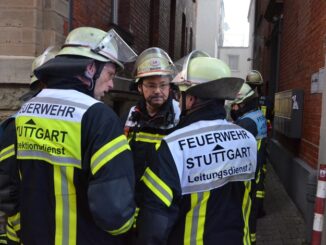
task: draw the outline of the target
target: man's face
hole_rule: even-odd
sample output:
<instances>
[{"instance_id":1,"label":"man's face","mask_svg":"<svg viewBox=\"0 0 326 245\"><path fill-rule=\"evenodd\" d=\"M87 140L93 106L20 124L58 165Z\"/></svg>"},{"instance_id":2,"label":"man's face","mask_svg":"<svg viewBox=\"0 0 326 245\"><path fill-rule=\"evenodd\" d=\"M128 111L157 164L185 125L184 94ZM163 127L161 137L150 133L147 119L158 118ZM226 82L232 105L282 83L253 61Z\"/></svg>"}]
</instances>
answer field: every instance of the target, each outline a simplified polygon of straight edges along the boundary
<instances>
[{"instance_id":1,"label":"man's face","mask_svg":"<svg viewBox=\"0 0 326 245\"><path fill-rule=\"evenodd\" d=\"M99 78L97 80L95 84L94 93L94 97L98 100L100 100L105 94L105 93L109 92L109 90L113 89L114 85L113 83L113 79L116 73L116 69L115 65L111 63L108 63L104 66Z\"/></svg>"},{"instance_id":2,"label":"man's face","mask_svg":"<svg viewBox=\"0 0 326 245\"><path fill-rule=\"evenodd\" d=\"M232 104L231 106L231 110L236 111L238 111L240 109L238 104Z\"/></svg>"},{"instance_id":3,"label":"man's face","mask_svg":"<svg viewBox=\"0 0 326 245\"><path fill-rule=\"evenodd\" d=\"M138 86L138 90L144 97L147 104L154 108L158 108L164 104L167 100L169 96L170 88L170 78L167 76L153 76L144 78L143 79L142 83Z\"/></svg>"}]
</instances>

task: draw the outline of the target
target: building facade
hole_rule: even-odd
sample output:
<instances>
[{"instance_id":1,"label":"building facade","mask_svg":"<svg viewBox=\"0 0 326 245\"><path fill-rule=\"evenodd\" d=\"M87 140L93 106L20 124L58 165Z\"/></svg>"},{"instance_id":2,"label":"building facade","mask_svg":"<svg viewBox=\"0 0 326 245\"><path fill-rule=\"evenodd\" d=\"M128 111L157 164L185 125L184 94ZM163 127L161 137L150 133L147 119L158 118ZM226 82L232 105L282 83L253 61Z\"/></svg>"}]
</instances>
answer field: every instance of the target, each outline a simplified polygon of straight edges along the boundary
<instances>
[{"instance_id":1,"label":"building facade","mask_svg":"<svg viewBox=\"0 0 326 245\"><path fill-rule=\"evenodd\" d=\"M219 52L220 48L223 44L223 28L225 12L224 11L224 4L223 0L206 0L204 1L197 1L197 8L196 29L196 33L195 37L196 43L195 48L206 52L213 57L219 57Z\"/></svg>"},{"instance_id":2,"label":"building facade","mask_svg":"<svg viewBox=\"0 0 326 245\"><path fill-rule=\"evenodd\" d=\"M28 91L30 78L32 61L50 45L62 45L66 36L71 29L81 26L90 26L107 30L113 27L138 54L148 47L155 46L162 48L168 52L173 59L178 59L191 50L195 43L194 33L197 31L195 23L197 7L196 1L178 0L95 0L91 1L85 0L12 0L0 2L0 30L2 34L0 40L0 120L15 112L20 106L19 98ZM137 99L137 95L128 93L130 80L121 79L115 83L115 89L112 94L106 96L104 100L120 113L132 102Z\"/></svg>"},{"instance_id":3,"label":"building facade","mask_svg":"<svg viewBox=\"0 0 326 245\"><path fill-rule=\"evenodd\" d=\"M268 147L269 158L290 196L303 214L307 224L307 239L310 240L314 213L314 207L318 170L321 164L326 164L326 141L325 120L326 114L325 107L325 90L326 16L326 2L317 0L305 1L287 0L263 0L255 1L254 26L253 68L262 72L265 81L264 92L274 104L273 131ZM324 224L324 233L326 233L326 228Z\"/></svg>"}]
</instances>

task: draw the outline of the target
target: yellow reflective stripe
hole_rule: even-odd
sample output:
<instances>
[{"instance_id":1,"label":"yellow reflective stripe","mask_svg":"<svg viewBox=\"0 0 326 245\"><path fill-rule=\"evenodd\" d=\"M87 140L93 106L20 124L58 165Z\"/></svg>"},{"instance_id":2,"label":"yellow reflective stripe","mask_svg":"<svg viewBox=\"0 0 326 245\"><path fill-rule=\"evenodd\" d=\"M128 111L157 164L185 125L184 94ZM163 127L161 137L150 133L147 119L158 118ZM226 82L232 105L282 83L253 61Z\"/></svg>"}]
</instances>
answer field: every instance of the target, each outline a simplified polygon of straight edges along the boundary
<instances>
[{"instance_id":1,"label":"yellow reflective stripe","mask_svg":"<svg viewBox=\"0 0 326 245\"><path fill-rule=\"evenodd\" d=\"M100 148L92 157L91 160L91 170L93 175L104 165L107 163L116 156L122 152L126 150L130 150L130 147L127 140L125 135L120 135L120 136L114 139Z\"/></svg>"},{"instance_id":2,"label":"yellow reflective stripe","mask_svg":"<svg viewBox=\"0 0 326 245\"><path fill-rule=\"evenodd\" d=\"M162 141L161 141L155 144L155 150L158 150L160 146Z\"/></svg>"},{"instance_id":3,"label":"yellow reflective stripe","mask_svg":"<svg viewBox=\"0 0 326 245\"><path fill-rule=\"evenodd\" d=\"M136 207L134 218L133 228L136 228L136 222L139 214L140 208L138 207Z\"/></svg>"},{"instance_id":4,"label":"yellow reflective stripe","mask_svg":"<svg viewBox=\"0 0 326 245\"><path fill-rule=\"evenodd\" d=\"M262 139L258 139L260 140L257 140L257 151L259 151L261 146Z\"/></svg>"},{"instance_id":5,"label":"yellow reflective stripe","mask_svg":"<svg viewBox=\"0 0 326 245\"><path fill-rule=\"evenodd\" d=\"M61 192L61 171L59 166L53 166L54 178L55 201L56 202L55 207L55 227L56 225L55 232L55 245L60 245L63 235L62 225L63 219L62 221L63 213L63 204Z\"/></svg>"},{"instance_id":6,"label":"yellow reflective stripe","mask_svg":"<svg viewBox=\"0 0 326 245\"><path fill-rule=\"evenodd\" d=\"M203 245L203 237L205 224L206 216L207 203L210 196L210 192L208 191L206 192L193 193L190 195L191 201L191 206L186 216L185 227L184 240L184 244L187 245Z\"/></svg>"},{"instance_id":7,"label":"yellow reflective stripe","mask_svg":"<svg viewBox=\"0 0 326 245\"><path fill-rule=\"evenodd\" d=\"M20 240L17 234L14 229L7 224L6 227L6 232L7 238L13 241L17 242L21 241Z\"/></svg>"},{"instance_id":8,"label":"yellow reflective stripe","mask_svg":"<svg viewBox=\"0 0 326 245\"><path fill-rule=\"evenodd\" d=\"M20 214L19 212L14 215L9 217L8 218L8 223L15 231L19 231L21 227L20 224Z\"/></svg>"},{"instance_id":9,"label":"yellow reflective stripe","mask_svg":"<svg viewBox=\"0 0 326 245\"><path fill-rule=\"evenodd\" d=\"M14 144L13 144L9 146L0 151L0 161L2 161L14 155L15 155L15 149Z\"/></svg>"},{"instance_id":10,"label":"yellow reflective stripe","mask_svg":"<svg viewBox=\"0 0 326 245\"><path fill-rule=\"evenodd\" d=\"M172 191L168 185L166 185L154 172L153 173L149 167L147 167L144 174L141 179L152 192L164 203L169 207L172 203L173 195Z\"/></svg>"},{"instance_id":11,"label":"yellow reflective stripe","mask_svg":"<svg viewBox=\"0 0 326 245\"><path fill-rule=\"evenodd\" d=\"M143 132L140 132L136 133L135 141L140 141L150 143L159 143L165 135L156 134L152 134Z\"/></svg>"},{"instance_id":12,"label":"yellow reflective stripe","mask_svg":"<svg viewBox=\"0 0 326 245\"><path fill-rule=\"evenodd\" d=\"M250 240L249 223L249 219L251 208L251 203L250 194L249 196L251 189L251 181L245 181L244 183L245 187L243 200L242 205L242 211L244 222L244 228L243 232L244 232L243 240L243 244L245 245L249 245L251 244Z\"/></svg>"},{"instance_id":13,"label":"yellow reflective stripe","mask_svg":"<svg viewBox=\"0 0 326 245\"><path fill-rule=\"evenodd\" d=\"M267 171L267 166L265 162L263 165L263 169L262 167L264 173L268 172Z\"/></svg>"},{"instance_id":14,"label":"yellow reflective stripe","mask_svg":"<svg viewBox=\"0 0 326 245\"><path fill-rule=\"evenodd\" d=\"M186 215L185 226L184 241L184 245L190 245L191 240L191 236L192 232L191 233L192 228L192 224L194 213L194 209L196 205L198 202L198 197L197 193L191 193L190 197L191 201L191 205L190 209L187 213Z\"/></svg>"},{"instance_id":15,"label":"yellow reflective stripe","mask_svg":"<svg viewBox=\"0 0 326 245\"><path fill-rule=\"evenodd\" d=\"M69 213L68 211L69 219L69 245L73 245L76 244L77 238L77 200L76 191L73 180L74 178L74 168L66 168L67 170L68 184L68 190L69 196L68 194L69 206Z\"/></svg>"},{"instance_id":16,"label":"yellow reflective stripe","mask_svg":"<svg viewBox=\"0 0 326 245\"><path fill-rule=\"evenodd\" d=\"M250 235L252 244L254 242L256 242L256 233L251 233Z\"/></svg>"},{"instance_id":17,"label":"yellow reflective stripe","mask_svg":"<svg viewBox=\"0 0 326 245\"><path fill-rule=\"evenodd\" d=\"M266 116L267 106L262 105L260 109L261 110L263 115Z\"/></svg>"},{"instance_id":18,"label":"yellow reflective stripe","mask_svg":"<svg viewBox=\"0 0 326 245\"><path fill-rule=\"evenodd\" d=\"M264 198L265 196L265 191L256 191L256 197L259 198Z\"/></svg>"},{"instance_id":19,"label":"yellow reflective stripe","mask_svg":"<svg viewBox=\"0 0 326 245\"><path fill-rule=\"evenodd\" d=\"M196 245L203 245L203 237L205 224L206 216L207 203L210 195L210 192L208 191L201 194L203 194L202 200L200 201L199 208L198 222L197 231L196 241L197 241Z\"/></svg>"},{"instance_id":20,"label":"yellow reflective stripe","mask_svg":"<svg viewBox=\"0 0 326 245\"><path fill-rule=\"evenodd\" d=\"M108 231L110 234L115 235L119 235L124 233L128 231L132 226L134 222L134 214L123 226L118 229L112 231Z\"/></svg>"},{"instance_id":21,"label":"yellow reflective stripe","mask_svg":"<svg viewBox=\"0 0 326 245\"><path fill-rule=\"evenodd\" d=\"M261 174L261 170L259 170L257 174L256 181L255 179L256 184L258 184L260 180Z\"/></svg>"},{"instance_id":22,"label":"yellow reflective stripe","mask_svg":"<svg viewBox=\"0 0 326 245\"><path fill-rule=\"evenodd\" d=\"M56 220L55 241L55 245L72 245L76 244L76 229L77 223L76 192L74 184L73 185L74 168L70 168L57 166L54 166L54 183L56 208L55 213Z\"/></svg>"}]
</instances>

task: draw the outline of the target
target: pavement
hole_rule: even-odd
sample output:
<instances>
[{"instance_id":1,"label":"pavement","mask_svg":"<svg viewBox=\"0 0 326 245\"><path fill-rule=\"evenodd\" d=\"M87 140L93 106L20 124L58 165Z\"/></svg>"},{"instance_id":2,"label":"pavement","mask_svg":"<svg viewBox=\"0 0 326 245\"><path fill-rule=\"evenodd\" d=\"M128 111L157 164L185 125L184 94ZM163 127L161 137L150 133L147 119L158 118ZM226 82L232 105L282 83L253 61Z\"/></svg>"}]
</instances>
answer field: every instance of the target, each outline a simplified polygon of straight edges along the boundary
<instances>
[{"instance_id":1,"label":"pavement","mask_svg":"<svg viewBox=\"0 0 326 245\"><path fill-rule=\"evenodd\" d=\"M306 224L302 215L290 198L286 192L281 182L270 163L267 163L267 172L265 184L265 196L264 207L266 215L258 220L256 238L257 240L256 245L307 245L306 236Z\"/></svg>"}]
</instances>

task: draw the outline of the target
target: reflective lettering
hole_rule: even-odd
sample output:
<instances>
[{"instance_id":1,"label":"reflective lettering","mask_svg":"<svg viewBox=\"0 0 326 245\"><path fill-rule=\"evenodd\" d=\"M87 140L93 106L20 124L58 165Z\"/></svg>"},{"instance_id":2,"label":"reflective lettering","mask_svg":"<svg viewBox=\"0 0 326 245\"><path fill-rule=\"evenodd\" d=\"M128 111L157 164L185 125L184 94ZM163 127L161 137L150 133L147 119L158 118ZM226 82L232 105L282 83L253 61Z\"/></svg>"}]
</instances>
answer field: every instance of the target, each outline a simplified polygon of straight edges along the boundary
<instances>
[{"instance_id":1,"label":"reflective lettering","mask_svg":"<svg viewBox=\"0 0 326 245\"><path fill-rule=\"evenodd\" d=\"M50 104L30 103L23 105L20 111L20 113L34 114L41 114L55 116L68 117L73 118L73 114L77 108L73 107L64 105Z\"/></svg>"},{"instance_id":2,"label":"reflective lettering","mask_svg":"<svg viewBox=\"0 0 326 245\"><path fill-rule=\"evenodd\" d=\"M218 151L207 154L191 157L187 158L186 161L186 165L187 169L198 168L199 168L205 165L207 166L216 163L223 162L227 160L231 160L250 157L250 147L240 147L242 148L233 149Z\"/></svg>"},{"instance_id":3,"label":"reflective lettering","mask_svg":"<svg viewBox=\"0 0 326 245\"><path fill-rule=\"evenodd\" d=\"M17 126L16 130L19 137L26 137L31 138L36 137L34 138L40 139L58 142L64 143L66 137L68 133L67 131L57 130L54 129L52 130L27 126Z\"/></svg>"},{"instance_id":4,"label":"reflective lettering","mask_svg":"<svg viewBox=\"0 0 326 245\"><path fill-rule=\"evenodd\" d=\"M205 134L178 140L178 143L181 150L183 150L187 148L190 149L195 148L206 145L230 141L235 141L245 139L250 139L250 137L248 136L246 131L242 129L238 129L240 130L235 130L223 131Z\"/></svg>"}]
</instances>

